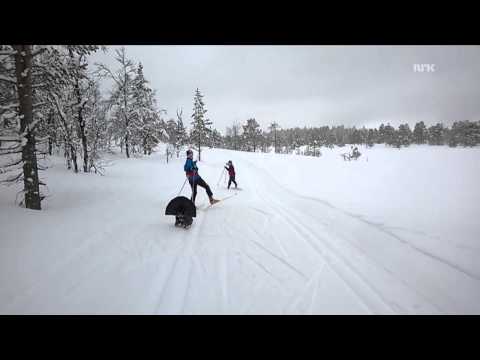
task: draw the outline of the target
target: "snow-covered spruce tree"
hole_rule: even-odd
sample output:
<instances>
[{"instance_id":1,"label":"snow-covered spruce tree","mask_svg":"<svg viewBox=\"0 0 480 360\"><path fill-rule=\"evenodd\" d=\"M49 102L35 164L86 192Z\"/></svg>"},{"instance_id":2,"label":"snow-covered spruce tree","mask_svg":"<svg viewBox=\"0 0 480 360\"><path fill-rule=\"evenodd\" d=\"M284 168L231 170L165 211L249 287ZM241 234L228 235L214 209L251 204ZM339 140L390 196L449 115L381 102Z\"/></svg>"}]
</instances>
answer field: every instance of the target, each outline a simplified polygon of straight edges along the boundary
<instances>
[{"instance_id":1,"label":"snow-covered spruce tree","mask_svg":"<svg viewBox=\"0 0 480 360\"><path fill-rule=\"evenodd\" d=\"M353 126L353 131L351 139L351 143L357 145L364 143L364 138L363 140L362 132L354 127Z\"/></svg>"},{"instance_id":2,"label":"snow-covered spruce tree","mask_svg":"<svg viewBox=\"0 0 480 360\"><path fill-rule=\"evenodd\" d=\"M223 147L223 140L221 135L219 131L215 129L213 129L211 135L212 146L215 148Z\"/></svg>"},{"instance_id":3,"label":"snow-covered spruce tree","mask_svg":"<svg viewBox=\"0 0 480 360\"><path fill-rule=\"evenodd\" d=\"M176 116L177 114L176 130L175 134L176 138L176 149L175 149L177 157L178 159L181 148L187 144L188 136L187 132L184 126L182 117L183 113L183 109L179 111L177 108Z\"/></svg>"},{"instance_id":4,"label":"snow-covered spruce tree","mask_svg":"<svg viewBox=\"0 0 480 360\"><path fill-rule=\"evenodd\" d=\"M415 124L412 136L413 136L413 142L416 144L425 144L427 140L427 129L423 121L420 121Z\"/></svg>"},{"instance_id":5,"label":"snow-covered spruce tree","mask_svg":"<svg viewBox=\"0 0 480 360\"><path fill-rule=\"evenodd\" d=\"M240 149L241 137L241 128L240 124L236 121L234 121L231 127L232 128L227 128L227 133L231 138L231 149L236 150Z\"/></svg>"},{"instance_id":6,"label":"snow-covered spruce tree","mask_svg":"<svg viewBox=\"0 0 480 360\"><path fill-rule=\"evenodd\" d=\"M469 121L468 120L463 122L463 128L462 145L465 146L471 147L475 146L480 145L480 121L475 122Z\"/></svg>"},{"instance_id":7,"label":"snow-covered spruce tree","mask_svg":"<svg viewBox=\"0 0 480 360\"><path fill-rule=\"evenodd\" d=\"M258 139L259 136L261 131L260 129L260 125L258 123L255 118L249 118L244 126L243 124L243 132L246 142L247 148L248 146L248 151L251 151L255 152L257 147Z\"/></svg>"},{"instance_id":8,"label":"snow-covered spruce tree","mask_svg":"<svg viewBox=\"0 0 480 360\"><path fill-rule=\"evenodd\" d=\"M396 141L396 133L394 128L389 124L388 124L382 129L383 131L383 137L381 134L386 145L392 146L396 145L394 144Z\"/></svg>"},{"instance_id":9,"label":"snow-covered spruce tree","mask_svg":"<svg viewBox=\"0 0 480 360\"><path fill-rule=\"evenodd\" d=\"M373 147L375 143L375 133L374 129L368 129L367 134L365 140L365 145L368 147Z\"/></svg>"},{"instance_id":10,"label":"snow-covered spruce tree","mask_svg":"<svg viewBox=\"0 0 480 360\"><path fill-rule=\"evenodd\" d=\"M437 124L428 128L428 143L431 145L444 145L445 143L445 130L442 123L438 123Z\"/></svg>"},{"instance_id":11,"label":"snow-covered spruce tree","mask_svg":"<svg viewBox=\"0 0 480 360\"><path fill-rule=\"evenodd\" d=\"M328 129L327 134L326 140L325 142L325 146L331 149L333 148L336 142L336 137L332 127L331 131L330 129Z\"/></svg>"},{"instance_id":12,"label":"snow-covered spruce tree","mask_svg":"<svg viewBox=\"0 0 480 360\"><path fill-rule=\"evenodd\" d=\"M379 128L378 131L378 133L377 144L381 144L385 143L385 144L387 143L386 136L385 125L382 123Z\"/></svg>"},{"instance_id":13,"label":"snow-covered spruce tree","mask_svg":"<svg viewBox=\"0 0 480 360\"><path fill-rule=\"evenodd\" d=\"M210 120L205 117L206 112L205 105L203 101L203 96L197 87L195 92L193 113L191 117L193 119L191 123L193 127L191 133L191 139L193 143L197 146L198 156L198 161L201 161L201 148L202 144L205 144L206 138L210 131L209 126L212 124Z\"/></svg>"},{"instance_id":14,"label":"snow-covered spruce tree","mask_svg":"<svg viewBox=\"0 0 480 360\"><path fill-rule=\"evenodd\" d=\"M458 145L471 147L480 144L480 130L479 123L475 122L465 121L461 121L457 122L454 122L450 131L446 132L445 137L449 146L454 147Z\"/></svg>"},{"instance_id":15,"label":"snow-covered spruce tree","mask_svg":"<svg viewBox=\"0 0 480 360\"><path fill-rule=\"evenodd\" d=\"M112 135L115 140L120 141L120 146L125 148L126 157L130 158L130 152L131 136L134 128L136 128L132 121L139 118L134 116L136 110L133 106L134 98L134 80L136 76L136 70L133 61L127 58L125 48L115 50L115 59L121 67L117 71L113 72L105 64L98 64L98 74L103 77L107 77L113 80L114 83L110 99L110 103L114 133Z\"/></svg>"},{"instance_id":16,"label":"snow-covered spruce tree","mask_svg":"<svg viewBox=\"0 0 480 360\"><path fill-rule=\"evenodd\" d=\"M407 124L403 124L399 125L398 134L397 133L399 143L403 146L405 147L410 145L412 140L412 132L410 129L409 125L406 123Z\"/></svg>"},{"instance_id":17,"label":"snow-covered spruce tree","mask_svg":"<svg viewBox=\"0 0 480 360\"><path fill-rule=\"evenodd\" d=\"M169 157L173 157L173 153L178 149L179 145L179 140L177 132L177 122L173 119L171 119L166 122L166 132L168 136L168 142L166 150L167 163L168 163Z\"/></svg>"},{"instance_id":18,"label":"snow-covered spruce tree","mask_svg":"<svg viewBox=\"0 0 480 360\"><path fill-rule=\"evenodd\" d=\"M268 129L269 129L272 138L273 138L274 151L276 154L278 150L277 147L278 143L277 142L277 132L279 128L279 124L275 122L271 123Z\"/></svg>"},{"instance_id":19,"label":"snow-covered spruce tree","mask_svg":"<svg viewBox=\"0 0 480 360\"><path fill-rule=\"evenodd\" d=\"M155 92L150 86L143 73L143 65L139 63L136 76L133 82L133 118L131 122L131 135L133 145L138 144L145 155L150 155L155 147L163 140L167 139L166 125L160 115L164 110L158 110L155 98Z\"/></svg>"}]
</instances>

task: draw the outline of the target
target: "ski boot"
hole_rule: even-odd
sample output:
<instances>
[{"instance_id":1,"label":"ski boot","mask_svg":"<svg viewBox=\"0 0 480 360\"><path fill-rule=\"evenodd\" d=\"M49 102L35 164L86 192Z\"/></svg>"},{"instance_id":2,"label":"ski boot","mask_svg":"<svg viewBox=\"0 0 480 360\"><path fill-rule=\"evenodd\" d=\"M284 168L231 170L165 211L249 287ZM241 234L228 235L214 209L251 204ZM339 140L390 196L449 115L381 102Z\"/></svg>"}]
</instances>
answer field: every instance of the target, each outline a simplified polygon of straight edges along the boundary
<instances>
[{"instance_id":1,"label":"ski boot","mask_svg":"<svg viewBox=\"0 0 480 360\"><path fill-rule=\"evenodd\" d=\"M212 197L210 197L209 202L210 200L210 205L214 205L214 204L219 202L220 200L215 199Z\"/></svg>"}]
</instances>

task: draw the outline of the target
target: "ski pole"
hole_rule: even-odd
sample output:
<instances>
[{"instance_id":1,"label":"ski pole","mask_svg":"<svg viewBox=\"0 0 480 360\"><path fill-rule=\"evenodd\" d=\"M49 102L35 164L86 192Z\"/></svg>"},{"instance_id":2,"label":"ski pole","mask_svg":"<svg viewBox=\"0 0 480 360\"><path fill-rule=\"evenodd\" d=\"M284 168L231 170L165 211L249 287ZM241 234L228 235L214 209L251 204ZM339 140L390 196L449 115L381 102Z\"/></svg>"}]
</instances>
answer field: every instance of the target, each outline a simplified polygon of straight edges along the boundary
<instances>
[{"instance_id":1,"label":"ski pole","mask_svg":"<svg viewBox=\"0 0 480 360\"><path fill-rule=\"evenodd\" d=\"M226 168L222 168L222 170L219 178L217 182L217 188L219 185L221 180L223 175L224 175L225 169Z\"/></svg>"},{"instance_id":2,"label":"ski pole","mask_svg":"<svg viewBox=\"0 0 480 360\"><path fill-rule=\"evenodd\" d=\"M187 178L186 178L180 190L180 191L177 196L179 196L181 193L187 181Z\"/></svg>"}]
</instances>

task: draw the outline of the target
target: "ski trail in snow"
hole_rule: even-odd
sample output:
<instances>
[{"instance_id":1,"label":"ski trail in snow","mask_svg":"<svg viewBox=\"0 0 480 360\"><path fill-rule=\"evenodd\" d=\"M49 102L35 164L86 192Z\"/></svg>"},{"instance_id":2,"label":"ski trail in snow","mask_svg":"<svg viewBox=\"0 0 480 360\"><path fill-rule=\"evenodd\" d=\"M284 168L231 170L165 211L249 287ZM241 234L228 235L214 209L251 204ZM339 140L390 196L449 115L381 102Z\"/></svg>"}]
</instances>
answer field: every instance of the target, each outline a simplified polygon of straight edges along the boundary
<instances>
[{"instance_id":1,"label":"ski trail in snow","mask_svg":"<svg viewBox=\"0 0 480 360\"><path fill-rule=\"evenodd\" d=\"M218 258L219 262L219 272L221 287L222 305L224 314L225 313L227 313L229 309L228 288L228 265L227 261L228 259L228 255L227 257L228 250L226 250L224 255Z\"/></svg>"},{"instance_id":2,"label":"ski trail in snow","mask_svg":"<svg viewBox=\"0 0 480 360\"><path fill-rule=\"evenodd\" d=\"M319 256L325 259L328 265L339 277L353 294L365 304L372 313L387 313L391 312L396 313L393 309L378 291L364 278L359 275L349 264L349 263L340 257L332 251L327 253L318 246L317 236L310 231L307 227L297 220L293 221L289 219L289 215L284 212L280 207L276 209L283 213L284 218L297 232L301 237L307 240Z\"/></svg>"},{"instance_id":3,"label":"ski trail in snow","mask_svg":"<svg viewBox=\"0 0 480 360\"><path fill-rule=\"evenodd\" d=\"M302 212L302 207L299 202L301 199L309 201L312 205L316 203L324 205L332 211L337 211L348 218L339 217L345 220L342 225L348 225L349 229L355 227L354 221L359 221L381 233L386 234L385 238L401 242L407 246L409 243L395 234L385 230L377 224L369 222L358 216L337 208L331 204L317 199L301 196L289 190L285 192L283 187L274 179L270 178L263 169L257 167L253 164L249 164L255 171L256 174L261 174L264 179L268 179L268 189L258 194L273 195L275 192L271 188L275 185L282 189L279 193L282 196L270 197L264 199L273 203L276 201L279 202L285 198L292 202L290 205L297 204L296 206L288 206L288 214L285 215L287 220L292 217L292 213L296 213L299 225L299 232L303 230L308 230L315 234L315 231L306 224L306 220L314 218L317 226L323 223L325 232L329 226L329 221L321 220L322 208L317 211ZM371 266L377 267L377 274L395 281L389 285L395 285L398 289L403 286L405 293L401 295L409 296L413 299L407 309L400 305L398 301L388 300L389 306L397 312L408 313L418 311L419 306L423 306L426 310L430 307L429 313L445 313L441 309L442 306L438 303L436 295L432 297L432 290L437 291L442 291L443 301L450 301L449 306L453 306L456 300L450 296L446 289L440 289L438 285L431 285L434 287L428 291L428 296L423 287L414 286L409 278L398 277L399 274L393 272L373 259L370 254L362 253L363 261L369 259L366 263L370 262ZM459 267L456 264L446 261L450 264L444 264L445 260L420 248L414 246L410 249L418 254L435 260L438 264L442 264L455 269L459 274L466 275L476 282L479 277L475 274ZM347 241L351 247L354 244L340 234L334 231L335 236L341 236L342 242ZM417 294L417 302L420 300L421 305L413 302L414 294ZM386 283L380 287L384 293ZM348 264L351 260L347 259L344 261ZM356 246L357 252L361 249ZM264 182L260 181L256 182L260 184ZM341 224L340 220L335 223ZM323 238L324 243L327 238ZM352 267L353 272L359 269L354 270ZM384 271L384 275L380 274ZM425 279L427 277L422 275ZM405 280L409 280L407 283Z\"/></svg>"},{"instance_id":4,"label":"ski trail in snow","mask_svg":"<svg viewBox=\"0 0 480 360\"><path fill-rule=\"evenodd\" d=\"M187 297L191 284L190 280L194 263L192 258L194 255L193 249L200 233L204 222L204 218L200 216L201 220L197 217L197 221L191 228L187 230L183 238L183 245L179 251L175 255L175 260L172 265L166 278L161 286L160 294L154 309L154 314L161 314L165 313L180 314L186 310ZM179 303L179 297L181 300Z\"/></svg>"},{"instance_id":5,"label":"ski trail in snow","mask_svg":"<svg viewBox=\"0 0 480 360\"><path fill-rule=\"evenodd\" d=\"M295 267L293 265L286 261L258 242L252 239L248 239L258 247L276 259L290 269L298 275L305 280L308 280L308 277Z\"/></svg>"},{"instance_id":6,"label":"ski trail in snow","mask_svg":"<svg viewBox=\"0 0 480 360\"><path fill-rule=\"evenodd\" d=\"M318 241L316 241L317 236L311 231L309 231L308 226L284 211L278 201L272 197L268 196L269 192L265 190L257 194L264 199L265 204L269 204L283 219L298 235L299 238L306 240L318 255L327 262L332 269L346 285L353 295L364 303L368 308L370 312L377 313L385 313L396 312L375 288L365 279L360 276L349 266L348 261L340 260L339 256L332 253L332 249L329 249L329 253L325 255L325 250L319 248ZM272 190L272 181L269 185L269 190ZM260 185L268 182L257 181ZM261 173L257 167L257 173ZM333 257L336 261L331 261Z\"/></svg>"},{"instance_id":7,"label":"ski trail in snow","mask_svg":"<svg viewBox=\"0 0 480 360\"><path fill-rule=\"evenodd\" d=\"M270 181L273 182L284 191L295 197L304 199L310 201L318 202L324 205L341 212L350 217L358 220L370 226L372 226L383 232L424 255L432 258L443 263L448 266L480 282L480 275L474 273L440 256L431 253L415 245L387 229L388 227L382 224L378 224L374 222L365 219L364 216L349 212L333 205L327 201L313 197L301 195L284 186L276 181L275 179L271 178ZM250 162L251 166L255 167L259 170L264 170L259 168ZM428 235L423 232L416 232L424 235ZM404 229L410 231L415 232L408 229Z\"/></svg>"}]
</instances>

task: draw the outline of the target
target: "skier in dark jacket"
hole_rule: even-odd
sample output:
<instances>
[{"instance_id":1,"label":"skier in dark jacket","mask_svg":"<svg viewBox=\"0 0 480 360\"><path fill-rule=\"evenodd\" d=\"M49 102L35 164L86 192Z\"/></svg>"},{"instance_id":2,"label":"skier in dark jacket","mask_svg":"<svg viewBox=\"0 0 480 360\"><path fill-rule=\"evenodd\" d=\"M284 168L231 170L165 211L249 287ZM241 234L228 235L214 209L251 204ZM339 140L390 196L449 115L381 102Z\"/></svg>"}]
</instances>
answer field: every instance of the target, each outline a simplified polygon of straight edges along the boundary
<instances>
[{"instance_id":1,"label":"skier in dark jacket","mask_svg":"<svg viewBox=\"0 0 480 360\"><path fill-rule=\"evenodd\" d=\"M207 194L209 198L210 204L213 204L219 201L213 198L213 194L208 184L202 179L198 173L198 168L196 164L197 161L193 161L193 151L188 149L187 154L187 159L184 166L184 170L186 173L187 178L192 188L192 201L195 205L195 201L197 193L197 185L198 185L206 189Z\"/></svg>"},{"instance_id":2,"label":"skier in dark jacket","mask_svg":"<svg viewBox=\"0 0 480 360\"><path fill-rule=\"evenodd\" d=\"M228 171L229 175L228 189L230 188L232 181L235 185L235 188L237 188L237 184L235 180L235 170L233 164L231 160L229 160L225 167L226 170Z\"/></svg>"}]
</instances>

